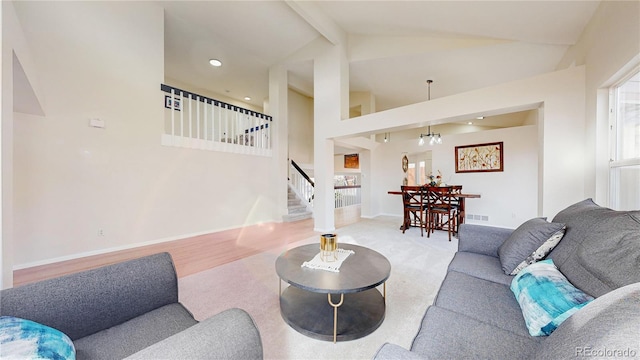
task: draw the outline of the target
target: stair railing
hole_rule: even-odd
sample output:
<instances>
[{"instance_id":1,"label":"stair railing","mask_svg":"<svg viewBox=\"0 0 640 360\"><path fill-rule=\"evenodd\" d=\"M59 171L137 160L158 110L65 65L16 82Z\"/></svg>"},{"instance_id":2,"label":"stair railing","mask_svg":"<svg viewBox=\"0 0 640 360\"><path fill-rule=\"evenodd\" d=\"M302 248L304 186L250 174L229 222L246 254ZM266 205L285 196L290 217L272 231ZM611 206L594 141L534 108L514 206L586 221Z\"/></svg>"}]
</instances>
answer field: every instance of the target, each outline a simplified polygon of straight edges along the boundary
<instances>
[{"instance_id":1,"label":"stair railing","mask_svg":"<svg viewBox=\"0 0 640 360\"><path fill-rule=\"evenodd\" d=\"M340 186L336 185L334 188L334 198L335 204L334 208L338 208L361 204L361 185L350 185Z\"/></svg>"},{"instance_id":2,"label":"stair railing","mask_svg":"<svg viewBox=\"0 0 640 360\"><path fill-rule=\"evenodd\" d=\"M271 131L270 123L274 119L270 116L167 85L161 83L161 91L166 93L164 101L164 133L162 137L162 145L247 154L253 155L272 156Z\"/></svg>"},{"instance_id":3,"label":"stair railing","mask_svg":"<svg viewBox=\"0 0 640 360\"><path fill-rule=\"evenodd\" d=\"M307 207L309 209L312 211L313 206L314 190L315 185L312 179L296 164L294 160L290 160L289 179L291 186L294 191Z\"/></svg>"}]
</instances>

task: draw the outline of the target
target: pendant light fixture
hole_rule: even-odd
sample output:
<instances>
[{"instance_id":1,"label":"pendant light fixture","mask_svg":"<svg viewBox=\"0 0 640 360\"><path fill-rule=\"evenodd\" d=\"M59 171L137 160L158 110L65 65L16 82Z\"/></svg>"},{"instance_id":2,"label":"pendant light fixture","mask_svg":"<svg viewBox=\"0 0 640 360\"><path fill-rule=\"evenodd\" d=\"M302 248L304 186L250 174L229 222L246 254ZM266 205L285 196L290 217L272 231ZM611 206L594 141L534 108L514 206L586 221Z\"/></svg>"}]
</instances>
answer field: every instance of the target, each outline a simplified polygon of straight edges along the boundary
<instances>
[{"instance_id":1,"label":"pendant light fixture","mask_svg":"<svg viewBox=\"0 0 640 360\"><path fill-rule=\"evenodd\" d=\"M442 139L441 134L437 133L432 133L429 125L428 129L428 133L426 134L420 134L419 140L419 144L420 146L424 145L425 141L425 137L429 138L429 145L440 144L442 144Z\"/></svg>"},{"instance_id":2,"label":"pendant light fixture","mask_svg":"<svg viewBox=\"0 0 640 360\"><path fill-rule=\"evenodd\" d=\"M442 144L442 138L440 133L432 133L429 125L427 134L420 134L418 143L420 146L424 145L425 141L425 137L429 137L429 144L431 145L438 144ZM429 101L431 96L430 94L430 90L431 84L434 80L427 80L428 88L428 99Z\"/></svg>"}]
</instances>

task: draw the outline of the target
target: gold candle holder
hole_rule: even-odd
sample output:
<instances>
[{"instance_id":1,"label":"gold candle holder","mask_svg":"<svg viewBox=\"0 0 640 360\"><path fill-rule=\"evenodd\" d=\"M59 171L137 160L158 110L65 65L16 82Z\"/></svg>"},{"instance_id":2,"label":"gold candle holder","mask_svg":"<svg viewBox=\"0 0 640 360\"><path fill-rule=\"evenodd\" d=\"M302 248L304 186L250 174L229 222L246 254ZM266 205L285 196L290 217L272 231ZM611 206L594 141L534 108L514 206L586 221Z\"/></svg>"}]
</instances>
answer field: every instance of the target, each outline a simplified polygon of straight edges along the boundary
<instances>
[{"instance_id":1,"label":"gold candle holder","mask_svg":"<svg viewBox=\"0 0 640 360\"><path fill-rule=\"evenodd\" d=\"M320 248L321 252L320 255L322 261L327 262L332 262L337 260L337 234L323 234L320 238Z\"/></svg>"}]
</instances>

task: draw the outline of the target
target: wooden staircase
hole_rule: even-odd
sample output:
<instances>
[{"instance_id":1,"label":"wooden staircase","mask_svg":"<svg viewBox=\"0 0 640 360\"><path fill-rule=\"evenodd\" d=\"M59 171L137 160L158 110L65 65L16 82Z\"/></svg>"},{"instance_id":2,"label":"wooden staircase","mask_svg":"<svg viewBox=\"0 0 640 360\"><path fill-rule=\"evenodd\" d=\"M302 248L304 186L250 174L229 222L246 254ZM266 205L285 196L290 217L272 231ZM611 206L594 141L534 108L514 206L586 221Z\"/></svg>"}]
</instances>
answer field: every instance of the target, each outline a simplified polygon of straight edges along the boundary
<instances>
[{"instance_id":1,"label":"wooden staircase","mask_svg":"<svg viewBox=\"0 0 640 360\"><path fill-rule=\"evenodd\" d=\"M283 216L283 222L292 222L312 218L313 213L307 210L307 207L303 204L301 200L297 195L292 189L291 186L288 186L288 214Z\"/></svg>"}]
</instances>

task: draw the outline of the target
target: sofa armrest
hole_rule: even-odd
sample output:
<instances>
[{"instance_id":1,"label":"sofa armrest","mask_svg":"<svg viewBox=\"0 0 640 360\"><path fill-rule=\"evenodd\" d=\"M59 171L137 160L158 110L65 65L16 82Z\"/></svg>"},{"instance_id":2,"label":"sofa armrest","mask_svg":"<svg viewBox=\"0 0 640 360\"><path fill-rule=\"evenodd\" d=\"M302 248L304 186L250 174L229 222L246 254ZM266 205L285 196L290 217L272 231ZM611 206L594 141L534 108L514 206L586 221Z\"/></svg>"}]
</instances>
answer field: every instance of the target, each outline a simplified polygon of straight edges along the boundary
<instances>
[{"instance_id":1,"label":"sofa armrest","mask_svg":"<svg viewBox=\"0 0 640 360\"><path fill-rule=\"evenodd\" d=\"M230 309L213 316L193 326L140 351L125 359L226 359L241 359L246 360L263 358L263 349L259 332L251 316L242 309Z\"/></svg>"},{"instance_id":2,"label":"sofa armrest","mask_svg":"<svg viewBox=\"0 0 640 360\"><path fill-rule=\"evenodd\" d=\"M373 359L378 360L390 359L391 360L403 359L410 360L424 360L424 358L419 355L408 350L395 344L385 343L376 353Z\"/></svg>"},{"instance_id":3,"label":"sofa armrest","mask_svg":"<svg viewBox=\"0 0 640 360\"><path fill-rule=\"evenodd\" d=\"M469 252L498 257L498 249L503 242L510 236L513 231L513 229L467 224L461 224L459 229L458 240L459 238L458 251Z\"/></svg>"}]
</instances>

